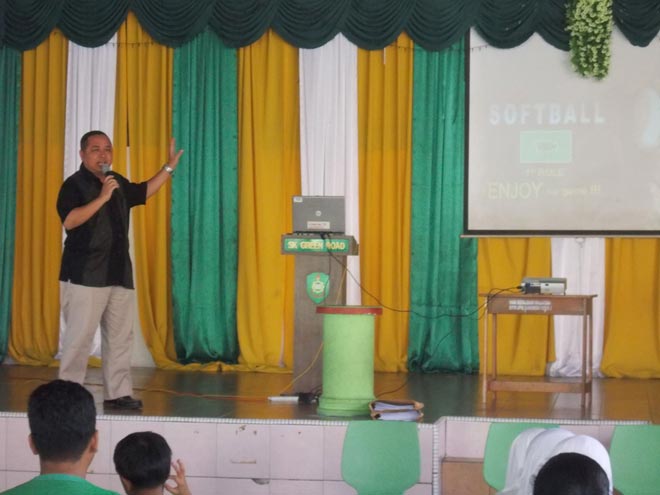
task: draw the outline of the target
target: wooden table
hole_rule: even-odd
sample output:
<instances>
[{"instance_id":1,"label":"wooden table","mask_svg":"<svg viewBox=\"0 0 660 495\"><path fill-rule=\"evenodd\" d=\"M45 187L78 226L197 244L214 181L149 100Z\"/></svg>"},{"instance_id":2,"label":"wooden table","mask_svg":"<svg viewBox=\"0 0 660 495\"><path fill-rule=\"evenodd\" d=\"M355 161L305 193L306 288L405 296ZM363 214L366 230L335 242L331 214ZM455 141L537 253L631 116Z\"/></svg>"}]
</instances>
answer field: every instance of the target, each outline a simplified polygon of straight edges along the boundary
<instances>
[{"instance_id":1,"label":"wooden table","mask_svg":"<svg viewBox=\"0 0 660 495\"><path fill-rule=\"evenodd\" d=\"M499 293L494 295L490 294L480 294L486 301L484 320L484 337L483 397L485 403L488 391L519 391L552 392L581 393L581 407L591 403L592 390L592 318L593 300L597 295L560 295ZM521 379L499 379L497 371L497 318L498 314L527 315L573 315L582 317L582 368L580 380L562 379L537 381ZM492 319L492 346L490 346L489 331L489 314ZM488 367L492 355L492 370Z\"/></svg>"}]
</instances>

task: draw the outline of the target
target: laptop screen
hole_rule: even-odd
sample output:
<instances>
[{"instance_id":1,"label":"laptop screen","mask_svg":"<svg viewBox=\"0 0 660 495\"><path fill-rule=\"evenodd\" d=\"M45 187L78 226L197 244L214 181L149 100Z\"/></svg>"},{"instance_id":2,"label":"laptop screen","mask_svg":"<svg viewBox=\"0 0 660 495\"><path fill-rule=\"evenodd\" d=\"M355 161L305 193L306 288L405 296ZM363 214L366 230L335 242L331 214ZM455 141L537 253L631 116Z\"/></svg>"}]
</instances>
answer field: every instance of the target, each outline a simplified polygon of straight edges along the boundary
<instances>
[{"instance_id":1,"label":"laptop screen","mask_svg":"<svg viewBox=\"0 0 660 495\"><path fill-rule=\"evenodd\" d=\"M343 196L292 196L293 229L294 233L345 233L345 204Z\"/></svg>"}]
</instances>

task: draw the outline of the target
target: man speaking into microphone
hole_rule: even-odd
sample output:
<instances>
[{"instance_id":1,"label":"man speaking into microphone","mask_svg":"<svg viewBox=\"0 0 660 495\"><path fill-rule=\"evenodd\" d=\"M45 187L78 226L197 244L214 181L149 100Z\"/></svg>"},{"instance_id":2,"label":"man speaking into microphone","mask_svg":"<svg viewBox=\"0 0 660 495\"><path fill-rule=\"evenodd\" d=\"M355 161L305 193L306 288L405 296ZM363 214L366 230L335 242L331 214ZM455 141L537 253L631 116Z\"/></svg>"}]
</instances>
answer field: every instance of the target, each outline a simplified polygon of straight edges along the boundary
<instances>
[{"instance_id":1,"label":"man speaking into microphone","mask_svg":"<svg viewBox=\"0 0 660 495\"><path fill-rule=\"evenodd\" d=\"M66 237L60 271L60 303L66 327L59 370L59 378L83 384L86 372L87 364L96 328L100 325L102 337L102 365L105 407L121 409L140 409L143 402L133 397L130 367L136 304L129 247L129 214L132 207L145 204L147 199L157 192L172 175L184 150L176 151L175 140L171 138L167 163L147 182L134 183L110 169L113 157L113 148L109 137L101 131L95 130L86 133L81 137L79 154L82 162L79 170L65 180L60 189L57 202L57 210L66 231Z\"/></svg>"}]
</instances>

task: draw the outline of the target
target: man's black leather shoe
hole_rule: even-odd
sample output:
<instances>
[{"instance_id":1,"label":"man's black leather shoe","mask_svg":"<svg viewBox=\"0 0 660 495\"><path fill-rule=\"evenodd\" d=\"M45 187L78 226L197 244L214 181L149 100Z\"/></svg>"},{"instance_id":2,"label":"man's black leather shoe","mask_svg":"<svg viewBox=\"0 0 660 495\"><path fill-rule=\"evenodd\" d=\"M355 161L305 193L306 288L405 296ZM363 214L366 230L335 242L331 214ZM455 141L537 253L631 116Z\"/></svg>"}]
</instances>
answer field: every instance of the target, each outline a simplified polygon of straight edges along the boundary
<instances>
[{"instance_id":1,"label":"man's black leather shoe","mask_svg":"<svg viewBox=\"0 0 660 495\"><path fill-rule=\"evenodd\" d=\"M125 396L110 400L104 400L104 407L119 409L141 409L143 405L141 400L132 398L131 396Z\"/></svg>"}]
</instances>

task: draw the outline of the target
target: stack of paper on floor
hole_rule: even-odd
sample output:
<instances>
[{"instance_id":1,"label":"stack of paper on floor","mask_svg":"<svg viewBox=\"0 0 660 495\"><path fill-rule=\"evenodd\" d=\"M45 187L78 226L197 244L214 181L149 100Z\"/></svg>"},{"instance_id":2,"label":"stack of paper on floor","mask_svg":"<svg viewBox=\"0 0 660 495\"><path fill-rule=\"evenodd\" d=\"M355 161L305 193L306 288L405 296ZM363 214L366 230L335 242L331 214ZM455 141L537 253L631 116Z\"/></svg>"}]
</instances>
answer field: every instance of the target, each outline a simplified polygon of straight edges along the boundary
<instances>
[{"instance_id":1,"label":"stack of paper on floor","mask_svg":"<svg viewBox=\"0 0 660 495\"><path fill-rule=\"evenodd\" d=\"M420 421L423 416L422 410L425 404L412 400L375 400L370 403L370 411L372 419L383 420L414 421Z\"/></svg>"}]
</instances>

